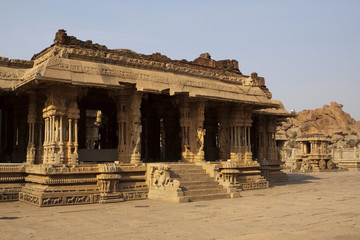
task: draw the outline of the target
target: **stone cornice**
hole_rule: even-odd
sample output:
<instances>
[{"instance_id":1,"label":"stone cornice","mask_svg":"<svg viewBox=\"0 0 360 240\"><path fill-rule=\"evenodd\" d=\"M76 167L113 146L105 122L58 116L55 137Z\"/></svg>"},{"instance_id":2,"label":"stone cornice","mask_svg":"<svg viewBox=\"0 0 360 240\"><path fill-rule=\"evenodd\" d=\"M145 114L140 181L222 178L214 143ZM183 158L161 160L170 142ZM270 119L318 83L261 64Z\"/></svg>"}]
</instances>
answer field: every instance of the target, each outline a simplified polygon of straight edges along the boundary
<instances>
[{"instance_id":1,"label":"stone cornice","mask_svg":"<svg viewBox=\"0 0 360 240\"><path fill-rule=\"evenodd\" d=\"M56 56L57 52L61 58L77 59L82 60L98 62L115 65L150 70L155 70L165 72L169 72L188 75L210 79L213 79L233 84L242 85L259 85L258 78L253 78L249 76L242 75L242 74L226 70L202 66L183 61L177 61L173 60L165 62L142 58L135 55L131 56L127 56L124 54L115 50L109 51L102 51L90 49L74 47L72 46L56 45L53 52ZM36 65L50 57L48 53L38 57L42 60L35 59Z\"/></svg>"},{"instance_id":2,"label":"stone cornice","mask_svg":"<svg viewBox=\"0 0 360 240\"><path fill-rule=\"evenodd\" d=\"M34 61L32 60L28 60L12 59L8 60L10 59L5 57L0 57L0 66L18 67L19 68L32 68L34 64Z\"/></svg>"},{"instance_id":3,"label":"stone cornice","mask_svg":"<svg viewBox=\"0 0 360 240\"><path fill-rule=\"evenodd\" d=\"M216 61L212 59L208 53L202 54L198 58L193 61L181 60L173 60L159 53L155 53L150 55L140 54L127 49L116 49L112 50L103 45L93 43L89 40L85 41L80 40L73 36L68 36L65 30L61 29L55 34L54 44L35 55L32 59L35 63L35 67L52 56L58 55L62 58L66 58L84 60L129 67L140 68L150 70L159 70L165 72L171 72L218 80L234 84L250 86L264 87L263 91L267 91L263 77L259 77L254 73L249 76L242 75L238 67L238 62L235 60L222 60Z\"/></svg>"}]
</instances>

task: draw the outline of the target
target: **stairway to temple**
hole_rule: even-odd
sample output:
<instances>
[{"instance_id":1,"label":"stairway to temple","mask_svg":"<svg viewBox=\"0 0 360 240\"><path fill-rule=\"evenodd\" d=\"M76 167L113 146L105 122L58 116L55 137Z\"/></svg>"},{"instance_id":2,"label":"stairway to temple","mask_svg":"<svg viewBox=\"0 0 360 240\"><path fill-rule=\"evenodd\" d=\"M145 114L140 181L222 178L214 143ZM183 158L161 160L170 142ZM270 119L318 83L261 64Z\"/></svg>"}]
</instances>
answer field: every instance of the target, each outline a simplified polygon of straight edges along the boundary
<instances>
[{"instance_id":1,"label":"stairway to temple","mask_svg":"<svg viewBox=\"0 0 360 240\"><path fill-rule=\"evenodd\" d=\"M220 185L218 185L218 182L208 174L206 172L202 167L194 164L180 163L175 164L169 164L172 178L179 180L180 186L185 195L180 197L179 202L187 202L202 201L220 199L224 199L231 198L231 195Z\"/></svg>"}]
</instances>

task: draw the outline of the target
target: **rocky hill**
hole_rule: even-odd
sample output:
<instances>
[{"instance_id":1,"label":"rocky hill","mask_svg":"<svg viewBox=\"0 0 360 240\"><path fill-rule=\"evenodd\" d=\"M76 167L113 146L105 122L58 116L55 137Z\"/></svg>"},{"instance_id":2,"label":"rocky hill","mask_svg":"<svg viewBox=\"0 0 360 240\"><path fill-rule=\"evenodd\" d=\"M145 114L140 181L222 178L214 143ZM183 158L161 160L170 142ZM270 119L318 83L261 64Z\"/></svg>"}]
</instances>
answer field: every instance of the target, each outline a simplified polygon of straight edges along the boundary
<instances>
[{"instance_id":1,"label":"rocky hill","mask_svg":"<svg viewBox=\"0 0 360 240\"><path fill-rule=\"evenodd\" d=\"M339 104L335 102L331 102L330 105L324 105L323 108L319 108L314 110L304 110L298 113L296 118L290 118L279 127L279 130L283 130L290 139L294 139L299 136L306 134L318 134L318 133L326 135L330 137L334 147L353 147L360 144L360 121L356 121L347 113L342 110L343 105Z\"/></svg>"}]
</instances>

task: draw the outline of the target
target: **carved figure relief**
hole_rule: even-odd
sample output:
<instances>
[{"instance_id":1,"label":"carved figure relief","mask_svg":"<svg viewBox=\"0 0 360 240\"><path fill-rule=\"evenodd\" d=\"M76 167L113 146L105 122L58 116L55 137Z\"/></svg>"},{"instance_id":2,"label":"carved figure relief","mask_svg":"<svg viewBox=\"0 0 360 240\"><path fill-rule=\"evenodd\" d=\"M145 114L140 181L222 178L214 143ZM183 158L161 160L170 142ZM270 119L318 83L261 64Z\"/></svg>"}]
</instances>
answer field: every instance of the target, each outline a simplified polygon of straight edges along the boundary
<instances>
[{"instance_id":1,"label":"carved figure relief","mask_svg":"<svg viewBox=\"0 0 360 240\"><path fill-rule=\"evenodd\" d=\"M154 172L154 185L156 185L158 187L163 187L168 185L170 181L170 175L169 168L164 166L160 166L159 169Z\"/></svg>"},{"instance_id":2,"label":"carved figure relief","mask_svg":"<svg viewBox=\"0 0 360 240\"><path fill-rule=\"evenodd\" d=\"M132 138L133 154L140 154L140 143L141 137L140 139L141 129L141 125L137 122L133 122L132 127L133 132L132 133Z\"/></svg>"},{"instance_id":3,"label":"carved figure relief","mask_svg":"<svg viewBox=\"0 0 360 240\"><path fill-rule=\"evenodd\" d=\"M156 188L162 188L166 189L171 188L178 189L180 185L180 182L176 179L172 179L170 173L170 168L166 165L161 165L157 167L154 167L149 171L152 172L151 186L151 187Z\"/></svg>"},{"instance_id":4,"label":"carved figure relief","mask_svg":"<svg viewBox=\"0 0 360 240\"><path fill-rule=\"evenodd\" d=\"M204 137L206 133L206 130L201 127L203 126L199 126L197 129L197 142L199 150L202 151L204 147Z\"/></svg>"},{"instance_id":5,"label":"carved figure relief","mask_svg":"<svg viewBox=\"0 0 360 240\"><path fill-rule=\"evenodd\" d=\"M132 153L135 154L140 154L140 150L141 146L140 145L141 125L140 119L141 117L140 108L142 99L142 95L138 93L134 93L132 97L131 106L130 105L130 110L132 125L131 131L132 143Z\"/></svg>"}]
</instances>

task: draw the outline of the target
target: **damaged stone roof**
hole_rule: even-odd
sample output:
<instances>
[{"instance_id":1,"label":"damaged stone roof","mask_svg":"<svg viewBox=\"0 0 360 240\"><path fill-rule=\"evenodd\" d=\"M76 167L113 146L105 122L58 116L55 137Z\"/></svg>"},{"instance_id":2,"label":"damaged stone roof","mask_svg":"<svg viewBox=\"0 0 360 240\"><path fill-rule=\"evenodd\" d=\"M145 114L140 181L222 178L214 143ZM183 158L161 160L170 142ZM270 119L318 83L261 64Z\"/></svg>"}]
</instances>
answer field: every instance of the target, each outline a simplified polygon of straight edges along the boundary
<instances>
[{"instance_id":1,"label":"damaged stone roof","mask_svg":"<svg viewBox=\"0 0 360 240\"><path fill-rule=\"evenodd\" d=\"M0 87L4 90L15 90L32 82L60 82L78 85L116 88L120 88L127 84L134 84L139 91L161 93L167 90L171 95L179 93L187 93L193 97L201 97L220 100L240 102L266 107L278 108L279 104L271 101L271 94L266 87L264 78L260 77L254 72L249 77L241 74L236 60L226 60L216 61L211 58L210 54L206 53L193 61L179 60L173 60L159 53L149 55L141 54L125 49L118 49L110 50L105 46L87 41L82 41L72 36L68 36L65 30L61 29L56 33L54 44L35 55L30 61L20 60L10 60L6 58L0 58Z\"/></svg>"}]
</instances>

